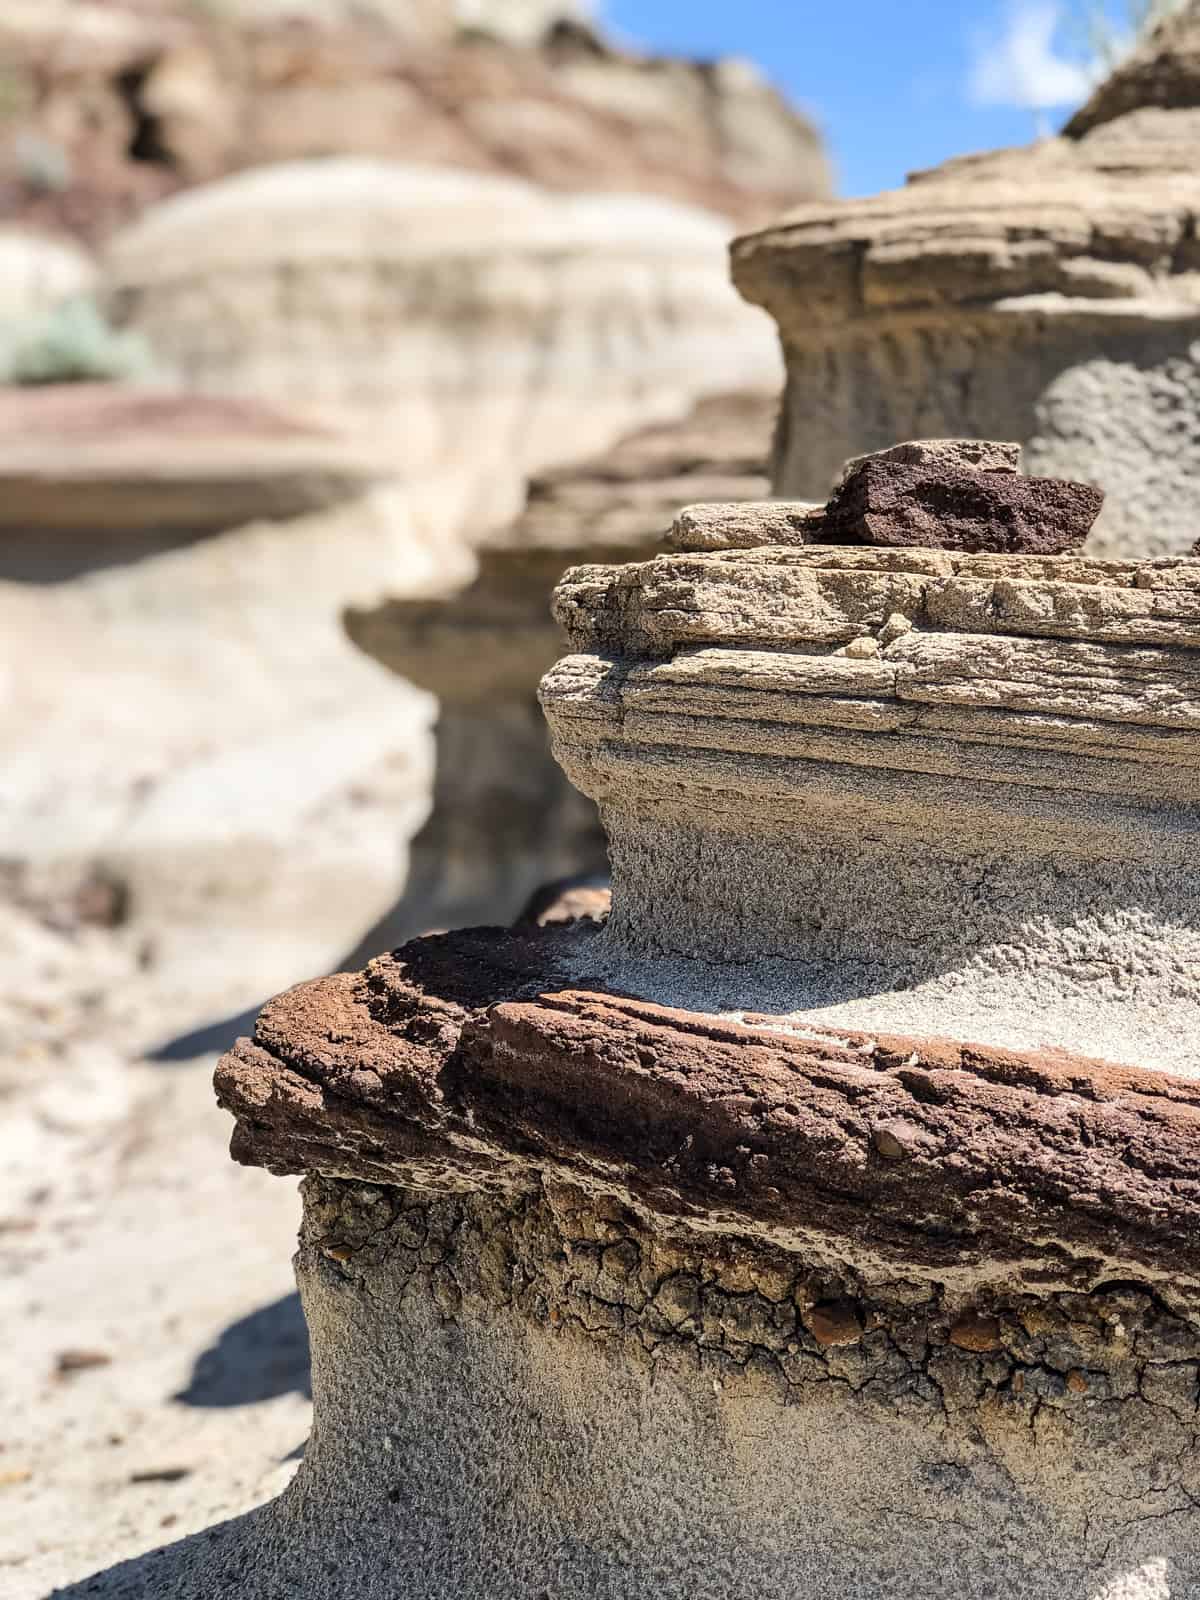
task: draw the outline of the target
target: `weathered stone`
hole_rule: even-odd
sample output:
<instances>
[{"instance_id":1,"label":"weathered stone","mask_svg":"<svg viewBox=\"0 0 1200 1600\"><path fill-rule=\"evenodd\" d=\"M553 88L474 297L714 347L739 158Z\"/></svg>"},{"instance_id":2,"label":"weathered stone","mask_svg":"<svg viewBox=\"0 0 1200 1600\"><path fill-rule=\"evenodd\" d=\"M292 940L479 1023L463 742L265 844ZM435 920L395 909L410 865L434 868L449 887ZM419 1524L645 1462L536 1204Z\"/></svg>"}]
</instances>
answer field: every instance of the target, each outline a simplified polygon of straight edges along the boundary
<instances>
[{"instance_id":1,"label":"weathered stone","mask_svg":"<svg viewBox=\"0 0 1200 1600\"><path fill-rule=\"evenodd\" d=\"M953 1324L949 1332L949 1342L958 1348L982 1354L1002 1349L1001 1326L996 1319L970 1311Z\"/></svg>"},{"instance_id":2,"label":"weathered stone","mask_svg":"<svg viewBox=\"0 0 1200 1600\"><path fill-rule=\"evenodd\" d=\"M947 549L973 553L1060 555L1082 547L1100 510L1104 493L1087 485L1054 479L1022 477L1011 467L995 470L976 470L935 458L924 463L884 455L864 458L849 471L827 505L813 542Z\"/></svg>"},{"instance_id":3,"label":"weathered stone","mask_svg":"<svg viewBox=\"0 0 1200 1600\"><path fill-rule=\"evenodd\" d=\"M795 1596L815 1561L867 1594L894 1594L898 1570L918 1593L933 1544L951 1547L973 1592L996 1580L1028 1593L1062 1562L1088 1573L1064 1592L1090 1600L1138 1569L1144 1546L1115 1509L1128 1473L1143 1480L1158 1452L1191 1440L1194 1407L1143 1414L1141 1393L1159 1394L1162 1353L1200 1350L1197 1184L1192 1153L1200 1119L1195 1083L1055 1052L1013 1051L746 1017L698 1015L574 984L605 965L605 936L580 924L521 935L482 930L417 941L367 970L305 986L277 1000L218 1071L218 1097L236 1116L235 1156L283 1172L308 1171L299 1277L326 1376L315 1395L324 1424L290 1493L269 1512L168 1550L152 1567L190 1597L219 1569L249 1574L268 1556L275 1581L340 1558L367 1508L406 1483L397 1520L380 1522L372 1548L392 1582L425 1596L429 1543L453 1540L449 1569L468 1593L514 1595L529 1581L587 1582L637 1510L639 1537L619 1542L625 1592L660 1593L664 1567L699 1594L713 1526L725 1558L769 1596ZM428 1499L418 1486L452 1469L465 1399L475 1440L480 1417L503 1416L505 1440L530 1420L554 1466L547 1489L526 1487L522 1510L567 1563L484 1543L485 1561L456 1535L493 1506L491 1445L475 1445L484 1483ZM1194 1507L1165 1490L1156 1538L1192 1583ZM617 1471L612 1499L578 1512L552 1486ZM871 1158L880 1128L904 1126L909 1161ZM756 1419L751 1471L727 1445L748 1407ZM677 1524L661 1513L664 1482L704 1511ZM878 1528L881 1486L907 1511ZM584 1425L554 1395L588 1394ZM946 1481L947 1462L967 1453L971 1472Z\"/></svg>"},{"instance_id":4,"label":"weathered stone","mask_svg":"<svg viewBox=\"0 0 1200 1600\"><path fill-rule=\"evenodd\" d=\"M746 548L769 544L793 545L811 543L822 524L823 506L806 502L768 501L759 503L724 503L687 505L678 512L671 527L669 542L673 549L686 552Z\"/></svg>"},{"instance_id":5,"label":"weathered stone","mask_svg":"<svg viewBox=\"0 0 1200 1600\"><path fill-rule=\"evenodd\" d=\"M733 245L734 278L747 298L771 311L780 327L788 375L773 471L774 491L785 498L822 498L844 459L922 434L964 434L1021 441L1030 473L1081 480L1104 489L1107 499L1088 546L1103 557L1180 555L1191 546L1200 484L1200 370L1195 351L1200 319L1200 290L1193 222L1200 198L1196 161L1200 8L1193 3L1150 41L1058 136L1018 149L962 158L913 177L903 189L866 199L803 207Z\"/></svg>"},{"instance_id":6,"label":"weathered stone","mask_svg":"<svg viewBox=\"0 0 1200 1600\"><path fill-rule=\"evenodd\" d=\"M941 439L930 438L902 442L867 455L859 455L845 462L834 485L835 490L868 461L886 462L936 471L944 468L973 470L979 472L1016 472L1020 471L1021 447L1016 443L983 439Z\"/></svg>"},{"instance_id":7,"label":"weathered stone","mask_svg":"<svg viewBox=\"0 0 1200 1600\"><path fill-rule=\"evenodd\" d=\"M821 1594L1054 1593L1076 1600L1159 1593L1142 1580L1163 1561L1183 1594L1200 1586L1195 1363L1200 1360L1200 1093L1195 749L1199 564L812 546L713 551L568 573L557 605L577 647L541 688L560 760L601 806L614 862L613 912L605 923L436 936L279 997L217 1069L218 1098L235 1117L234 1157L307 1178L299 1275L316 1349L317 1428L300 1474L281 1502L156 1558L146 1577L190 1600L224 1574L249 1598L321 1567L338 1597L381 1575L379 1593L507 1598L545 1592ZM865 639L874 655L833 653Z\"/></svg>"}]
</instances>

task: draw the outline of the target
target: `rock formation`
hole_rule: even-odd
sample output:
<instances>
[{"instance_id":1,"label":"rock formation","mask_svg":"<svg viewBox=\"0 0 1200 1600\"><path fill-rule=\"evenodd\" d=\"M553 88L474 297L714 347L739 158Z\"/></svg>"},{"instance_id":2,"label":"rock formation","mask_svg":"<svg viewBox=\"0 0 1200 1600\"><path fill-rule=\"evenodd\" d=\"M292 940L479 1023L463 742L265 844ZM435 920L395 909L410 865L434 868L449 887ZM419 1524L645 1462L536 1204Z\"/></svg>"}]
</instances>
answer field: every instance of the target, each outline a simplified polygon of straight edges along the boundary
<instances>
[{"instance_id":1,"label":"rock formation","mask_svg":"<svg viewBox=\"0 0 1200 1600\"><path fill-rule=\"evenodd\" d=\"M1108 556L1182 554L1191 546L1200 480L1200 376L1192 350L1200 320L1200 256L1194 227L1200 189L1195 160L1200 112L1200 6L1193 4L1161 28L1068 125L1063 135L1020 149L955 160L876 198L805 207L734 245L734 279L748 299L771 310L780 328L789 375L774 464L775 491L822 500L842 459L901 437L966 433L1020 440L1031 472L1083 479L1105 489L1108 502L1088 549Z\"/></svg>"},{"instance_id":2,"label":"rock formation","mask_svg":"<svg viewBox=\"0 0 1200 1600\"><path fill-rule=\"evenodd\" d=\"M604 841L593 805L568 784L551 755L536 697L537 682L558 655L560 637L550 615L550 596L565 567L581 562L617 561L663 550L677 505L690 499L759 500L767 489L763 470L775 401L751 392L703 400L684 422L641 429L598 458L535 478L522 516L478 546L475 581L447 595L431 599L389 598L376 607L349 610L345 621L351 639L370 655L439 699L434 800L430 820L414 840L405 894L385 925L372 933L376 950L431 928L512 920L532 891L549 879L608 871Z\"/></svg>"},{"instance_id":3,"label":"rock formation","mask_svg":"<svg viewBox=\"0 0 1200 1600\"><path fill-rule=\"evenodd\" d=\"M0 605L6 690L0 714L0 739L7 754L0 796L0 833L11 880L0 885L4 919L45 921L39 906L72 903L96 881L110 886L106 941L126 953L126 978L101 985L130 1013L116 1033L145 1046L245 1007L305 972L334 965L401 891L407 840L424 820L428 802L431 702L351 649L338 622L342 606L386 586L445 583L454 552L425 542L403 493L356 445L279 411L246 402L71 385L0 396ZM42 957L38 939L6 970L3 988L20 997ZM80 979L68 960L59 976L61 1005Z\"/></svg>"},{"instance_id":4,"label":"rock formation","mask_svg":"<svg viewBox=\"0 0 1200 1600\"><path fill-rule=\"evenodd\" d=\"M48 857L86 877L98 862L132 888L139 935L152 926L158 956L136 983L169 1033L249 1004L319 966L335 964L400 896L409 837L425 816L429 702L358 655L342 633L342 609L459 590L471 568L463 540L481 538L520 508L527 470L602 447L634 423L681 413L706 388L769 381L779 364L766 317L743 306L727 283L721 220L639 197L562 199L513 180L335 161L244 175L164 202L113 243L103 266L104 294L130 327L149 333L162 369L155 389L49 388L0 396L1 579L39 587L0 595L20 624L7 631L3 656L23 687L7 710L19 781L7 788L6 855L41 871ZM69 643L50 666L63 710L44 716L45 683L22 678L16 639L62 632ZM556 856L548 874L516 873L510 916L540 879L574 867ZM296 778L315 762L328 780L319 797ZM120 685L144 678L135 715ZM218 903L225 942L214 945L209 927ZM533 668L519 722L532 721Z\"/></svg>"},{"instance_id":5,"label":"rock formation","mask_svg":"<svg viewBox=\"0 0 1200 1600\"><path fill-rule=\"evenodd\" d=\"M636 54L610 46L581 18L579 5L541 0L352 0L22 0L8 0L0 17L0 49L10 87L0 111L0 209L100 237L166 193L264 163L351 154L526 178L554 189L652 193L714 210L748 224L767 220L784 206L831 192L825 157L817 131L741 61L695 63Z\"/></svg>"},{"instance_id":6,"label":"rock formation","mask_svg":"<svg viewBox=\"0 0 1200 1600\"><path fill-rule=\"evenodd\" d=\"M518 511L523 473L601 450L632 426L679 415L700 395L748 385L769 387L779 367L768 319L745 308L727 282L725 222L706 213L635 195L558 197L520 181L351 159L276 165L189 192L162 204L114 241L106 259L106 290L117 321L146 335L166 372L190 388L247 393L273 401L288 395L386 452L398 477L439 476L438 514L444 527L497 525Z\"/></svg>"},{"instance_id":7,"label":"rock formation","mask_svg":"<svg viewBox=\"0 0 1200 1600\"><path fill-rule=\"evenodd\" d=\"M1200 563L765 545L574 570L558 593L572 649L541 692L567 772L599 801L614 858L614 908L608 923L439 935L279 997L217 1069L218 1097L236 1116L235 1158L308 1177L298 1269L314 1344L315 1431L298 1477L275 1504L102 1578L93 1593L261 1596L319 1582L326 1596L714 1595L1178 1597L1200 1593L1196 1396L1200 1354L1198 954L1194 684Z\"/></svg>"}]
</instances>

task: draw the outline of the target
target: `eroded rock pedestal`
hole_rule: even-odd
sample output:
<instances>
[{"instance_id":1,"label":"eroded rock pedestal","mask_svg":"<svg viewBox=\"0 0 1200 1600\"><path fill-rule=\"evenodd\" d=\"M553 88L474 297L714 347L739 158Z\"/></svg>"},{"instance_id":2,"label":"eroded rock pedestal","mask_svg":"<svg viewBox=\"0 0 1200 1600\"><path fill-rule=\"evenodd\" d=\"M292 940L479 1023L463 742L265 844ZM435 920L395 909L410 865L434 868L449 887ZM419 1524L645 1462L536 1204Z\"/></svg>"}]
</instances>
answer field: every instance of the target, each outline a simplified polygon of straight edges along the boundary
<instances>
[{"instance_id":1,"label":"eroded rock pedestal","mask_svg":"<svg viewBox=\"0 0 1200 1600\"><path fill-rule=\"evenodd\" d=\"M520 935L485 929L418 940L368 966L282 995L217 1070L239 1160L307 1176L299 1273L314 1342L316 1429L300 1474L280 1501L152 1563L162 1593L268 1595L317 1581L324 1595L528 1597L904 1596L1092 1600L1200 1596L1200 1300L1194 751L1197 563L1101 564L1080 559L807 546L704 551L569 574L557 605L575 648L542 686L557 751L574 780L599 800L616 868L612 919Z\"/></svg>"},{"instance_id":2,"label":"eroded rock pedestal","mask_svg":"<svg viewBox=\"0 0 1200 1600\"><path fill-rule=\"evenodd\" d=\"M1192 546L1200 456L1195 446L1200 389L1195 343L1200 322L1200 253L1195 226L1200 98L1200 5L1192 3L1165 24L1074 118L1061 136L1024 148L966 157L913 177L904 189L836 205L808 205L734 244L734 279L748 299L771 310L780 327L789 375L773 476L777 494L823 498L842 459L911 435L967 432L1022 441L1030 471L1083 478L1107 491L1106 507L1089 547L1093 554L1118 557L1182 554Z\"/></svg>"}]
</instances>

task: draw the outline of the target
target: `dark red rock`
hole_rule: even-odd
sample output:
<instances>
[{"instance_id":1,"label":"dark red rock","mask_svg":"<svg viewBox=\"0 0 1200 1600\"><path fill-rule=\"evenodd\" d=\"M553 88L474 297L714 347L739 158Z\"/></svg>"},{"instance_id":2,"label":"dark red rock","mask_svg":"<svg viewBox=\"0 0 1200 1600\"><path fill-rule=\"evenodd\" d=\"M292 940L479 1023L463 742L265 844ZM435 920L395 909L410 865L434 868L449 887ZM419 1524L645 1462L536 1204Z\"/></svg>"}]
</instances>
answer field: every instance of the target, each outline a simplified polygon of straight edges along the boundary
<instances>
[{"instance_id":1,"label":"dark red rock","mask_svg":"<svg viewBox=\"0 0 1200 1600\"><path fill-rule=\"evenodd\" d=\"M1061 479L1026 477L1011 471L981 471L945 463L908 463L881 455L867 458L851 471L829 500L819 528L814 527L811 538L824 543L933 548L973 553L1052 555L1075 551L1083 544L1101 509L1104 492L1089 485Z\"/></svg>"},{"instance_id":2,"label":"dark red rock","mask_svg":"<svg viewBox=\"0 0 1200 1600\"><path fill-rule=\"evenodd\" d=\"M460 1192L556 1176L625 1198L686 1229L690 1218L768 1238L805 1232L848 1251L918 1269L1006 1263L1067 1286L1089 1286L1098 1272L1169 1274L1175 1282L1200 1282L1200 1083L1056 1052L1009 1051L945 1040L774 1031L579 987L596 926L583 922L529 933L479 929L415 941L360 973L300 986L276 1000L217 1068L218 1099L236 1116L235 1157L280 1172L312 1172Z\"/></svg>"}]
</instances>

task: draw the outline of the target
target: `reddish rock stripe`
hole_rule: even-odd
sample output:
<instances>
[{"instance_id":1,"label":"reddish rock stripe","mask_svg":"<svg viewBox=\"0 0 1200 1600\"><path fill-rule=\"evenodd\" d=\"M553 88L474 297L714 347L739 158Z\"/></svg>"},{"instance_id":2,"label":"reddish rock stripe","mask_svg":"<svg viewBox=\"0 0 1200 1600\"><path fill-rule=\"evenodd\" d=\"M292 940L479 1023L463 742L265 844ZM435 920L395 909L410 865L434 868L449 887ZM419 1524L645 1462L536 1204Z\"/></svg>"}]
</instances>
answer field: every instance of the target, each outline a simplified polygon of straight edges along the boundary
<instances>
[{"instance_id":1,"label":"reddish rock stripe","mask_svg":"<svg viewBox=\"0 0 1200 1600\"><path fill-rule=\"evenodd\" d=\"M313 1171L469 1190L497 1177L533 1182L540 1171L571 1175L671 1215L704 1215L721 1226L772 1235L819 1234L846 1252L924 1267L1035 1262L1048 1281L1084 1283L1147 1272L1200 1280L1200 1084L1057 1053L1004 1051L951 1041L775 1031L588 990L555 989L562 954L586 949L587 933L552 930L524 936L477 930L413 943L357 976L343 975L292 990L266 1008L254 1043L242 1041L217 1067L218 1098L238 1119L234 1156L279 1171Z\"/></svg>"}]
</instances>

